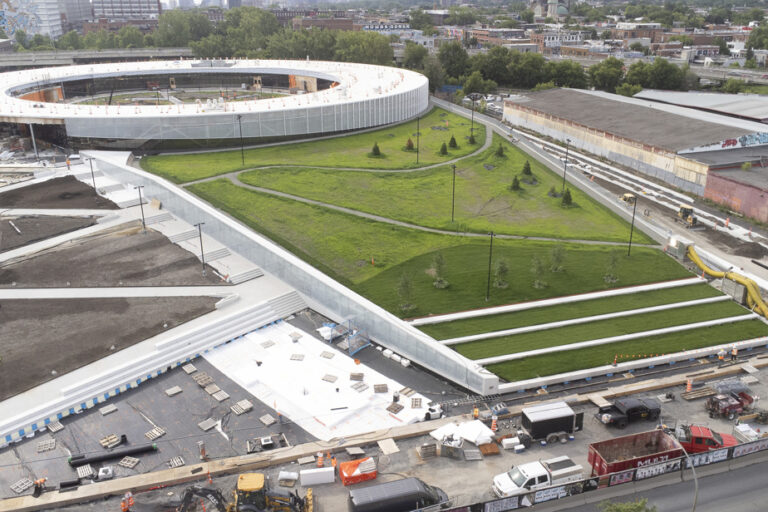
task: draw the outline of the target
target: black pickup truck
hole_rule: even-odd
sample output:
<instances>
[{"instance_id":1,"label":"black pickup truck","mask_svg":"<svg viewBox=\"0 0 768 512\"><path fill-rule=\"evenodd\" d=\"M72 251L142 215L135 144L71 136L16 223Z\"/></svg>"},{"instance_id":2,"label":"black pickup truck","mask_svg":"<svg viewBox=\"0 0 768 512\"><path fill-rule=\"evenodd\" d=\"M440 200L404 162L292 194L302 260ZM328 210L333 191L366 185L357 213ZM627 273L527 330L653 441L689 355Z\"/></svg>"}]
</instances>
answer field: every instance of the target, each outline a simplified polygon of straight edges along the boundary
<instances>
[{"instance_id":1,"label":"black pickup truck","mask_svg":"<svg viewBox=\"0 0 768 512\"><path fill-rule=\"evenodd\" d=\"M659 417L661 410L660 404L656 399L650 398L625 398L616 400L612 405L601 407L595 415L597 419L606 425L613 425L620 429L624 428L631 422L642 419L654 421Z\"/></svg>"}]
</instances>

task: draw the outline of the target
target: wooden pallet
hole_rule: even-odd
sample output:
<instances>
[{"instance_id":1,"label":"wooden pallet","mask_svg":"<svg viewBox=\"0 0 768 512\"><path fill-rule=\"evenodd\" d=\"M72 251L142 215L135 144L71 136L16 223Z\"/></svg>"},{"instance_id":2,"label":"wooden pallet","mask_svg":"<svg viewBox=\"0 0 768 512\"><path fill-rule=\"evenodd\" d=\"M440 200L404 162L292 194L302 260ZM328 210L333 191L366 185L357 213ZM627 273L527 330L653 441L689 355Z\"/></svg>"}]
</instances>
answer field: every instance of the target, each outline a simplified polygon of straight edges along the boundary
<instances>
[{"instance_id":1,"label":"wooden pallet","mask_svg":"<svg viewBox=\"0 0 768 512\"><path fill-rule=\"evenodd\" d=\"M716 391L712 388L708 386L703 387L689 392L684 392L680 395L683 399L688 400L692 400L706 397L715 395Z\"/></svg>"}]
</instances>

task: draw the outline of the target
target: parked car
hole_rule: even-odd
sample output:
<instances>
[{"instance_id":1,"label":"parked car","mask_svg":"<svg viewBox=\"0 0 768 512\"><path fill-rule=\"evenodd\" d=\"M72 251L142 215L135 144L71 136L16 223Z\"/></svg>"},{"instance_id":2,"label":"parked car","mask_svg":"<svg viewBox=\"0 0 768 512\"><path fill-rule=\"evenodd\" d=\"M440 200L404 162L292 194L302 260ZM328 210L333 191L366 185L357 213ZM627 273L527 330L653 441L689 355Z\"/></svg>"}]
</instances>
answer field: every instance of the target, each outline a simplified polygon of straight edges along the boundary
<instances>
[{"instance_id":1,"label":"parked car","mask_svg":"<svg viewBox=\"0 0 768 512\"><path fill-rule=\"evenodd\" d=\"M625 428L629 423L640 420L646 420L655 421L660 416L661 410L660 404L656 399L650 398L624 398L616 400L609 406L600 407L595 416L605 425L613 425L620 429Z\"/></svg>"},{"instance_id":2,"label":"parked car","mask_svg":"<svg viewBox=\"0 0 768 512\"><path fill-rule=\"evenodd\" d=\"M734 446L738 444L738 440L733 436L729 434L720 433L713 431L707 427L692 425L680 425L674 430L675 436L687 453L699 453Z\"/></svg>"}]
</instances>

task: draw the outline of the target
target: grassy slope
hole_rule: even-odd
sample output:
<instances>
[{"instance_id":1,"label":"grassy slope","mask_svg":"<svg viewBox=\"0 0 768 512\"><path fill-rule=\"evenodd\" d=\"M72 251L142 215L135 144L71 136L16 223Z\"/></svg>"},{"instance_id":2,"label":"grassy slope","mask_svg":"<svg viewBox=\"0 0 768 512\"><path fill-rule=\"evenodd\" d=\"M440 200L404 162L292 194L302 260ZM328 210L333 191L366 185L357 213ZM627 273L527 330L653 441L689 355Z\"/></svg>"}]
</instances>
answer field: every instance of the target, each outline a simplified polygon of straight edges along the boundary
<instances>
[{"instance_id":1,"label":"grassy slope","mask_svg":"<svg viewBox=\"0 0 768 512\"><path fill-rule=\"evenodd\" d=\"M590 323L479 341L452 346L458 352L471 359L476 359L568 344L674 326L747 314L748 311L734 302L708 304L599 321Z\"/></svg>"},{"instance_id":2,"label":"grassy slope","mask_svg":"<svg viewBox=\"0 0 768 512\"><path fill-rule=\"evenodd\" d=\"M388 310L399 314L396 291L403 272L413 276L414 304L422 306L411 314L418 315L447 312L564 295L690 276L684 268L658 250L637 247L628 260L621 248L564 243L566 250L565 272L556 273L546 272L544 277L551 285L538 291L531 286L533 277L529 270L534 254L546 261L554 244L545 242L494 240L494 261L504 258L510 267L509 288L502 290L492 288L490 300L485 302L488 256L487 241L432 234L388 225L247 190L222 179L190 186L190 190L262 233L335 278L347 284ZM427 272L432 265L433 251L442 250L446 261L445 277L452 285L443 291L435 289ZM602 277L611 252L619 253L618 266L619 281L613 285L604 284Z\"/></svg>"},{"instance_id":3,"label":"grassy slope","mask_svg":"<svg viewBox=\"0 0 768 512\"><path fill-rule=\"evenodd\" d=\"M650 355L675 352L683 350L690 350L718 344L768 335L768 326L758 319L730 325L717 326L645 339L622 342L608 345L581 349L577 351L556 353L539 356L489 366L486 368L507 381L520 380L555 374L604 365L612 363L615 354L646 354Z\"/></svg>"},{"instance_id":4,"label":"grassy slope","mask_svg":"<svg viewBox=\"0 0 768 512\"><path fill-rule=\"evenodd\" d=\"M547 196L551 186L560 191L561 177L495 134L492 148L457 163L455 221L451 222L452 168L448 165L428 170L409 173L343 171L330 169L304 168L273 168L250 171L239 176L244 183L285 192L420 225L451 230L466 230L486 233L490 231L515 235L619 241L628 240L629 225L604 207L579 190L571 190L576 207L562 208L559 199ZM526 159L530 162L537 185L522 184L522 191L509 191L508 187L515 175L519 175ZM652 243L645 235L635 231L637 243ZM500 143L505 149L505 155L500 157L495 154ZM490 171L485 165L494 166Z\"/></svg>"},{"instance_id":5,"label":"grassy slope","mask_svg":"<svg viewBox=\"0 0 768 512\"><path fill-rule=\"evenodd\" d=\"M437 339L444 339L546 323L653 306L717 296L722 294L719 291L705 284L650 291L619 296L531 309L523 311L422 326L420 329Z\"/></svg>"},{"instance_id":6,"label":"grassy slope","mask_svg":"<svg viewBox=\"0 0 768 512\"><path fill-rule=\"evenodd\" d=\"M613 285L607 285L602 278L612 248L574 244L564 244L567 256L566 271L558 273L545 272L544 278L550 285L543 289L532 288L533 275L530 271L532 257L537 256L546 261L554 244L544 242L518 241L494 241L494 262L504 258L509 268L509 288L501 290L491 286L489 301L485 301L487 281L489 247L487 241L469 241L442 251L446 263L445 278L451 285L446 289L437 289L432 286L433 279L427 272L432 266L433 254L422 254L361 283L359 288L362 293L390 311L397 312L398 298L394 292L403 273L411 275L413 283L413 303L418 307L410 316L422 316L559 296L690 276L684 268L657 250L643 249L633 253L630 259L620 255L618 264L620 280Z\"/></svg>"},{"instance_id":7,"label":"grassy slope","mask_svg":"<svg viewBox=\"0 0 768 512\"><path fill-rule=\"evenodd\" d=\"M416 120L370 132L315 141L245 150L245 165L242 164L240 150L180 155L147 156L141 160L142 167L146 170L177 182L187 182L256 166L277 165L309 165L323 167L356 167L376 169L389 169L412 168L443 162L471 153L481 147L485 139L485 126L476 123L474 128L476 144L472 146L466 142L470 129L470 121L460 116L435 108L420 121L420 143L419 164L416 163L416 152L404 151L408 137L416 144ZM440 144L449 142L453 134L460 147L448 151L447 155L439 155ZM372 158L369 154L375 141L379 146L383 156ZM432 129L446 127L447 122L447 130Z\"/></svg>"}]
</instances>

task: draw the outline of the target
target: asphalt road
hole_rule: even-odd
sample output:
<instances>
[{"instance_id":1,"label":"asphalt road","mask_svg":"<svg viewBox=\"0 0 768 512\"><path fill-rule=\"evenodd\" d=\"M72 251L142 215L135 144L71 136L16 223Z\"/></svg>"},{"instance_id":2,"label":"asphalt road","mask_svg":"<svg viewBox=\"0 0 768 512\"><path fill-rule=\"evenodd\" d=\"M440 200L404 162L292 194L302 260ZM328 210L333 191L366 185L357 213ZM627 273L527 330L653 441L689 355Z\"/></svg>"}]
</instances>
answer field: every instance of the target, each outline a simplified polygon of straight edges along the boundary
<instances>
[{"instance_id":1,"label":"asphalt road","mask_svg":"<svg viewBox=\"0 0 768 512\"><path fill-rule=\"evenodd\" d=\"M768 470L768 463L762 463L699 479L699 493L696 512L720 512L729 510L741 512L761 512L766 510L766 502L765 475ZM629 495L613 501L631 501L637 498L648 498L648 504L656 507L658 512L677 512L691 510L693 502L694 486L692 481L658 488L635 495ZM597 503L563 510L563 512L594 512L598 510Z\"/></svg>"}]
</instances>

